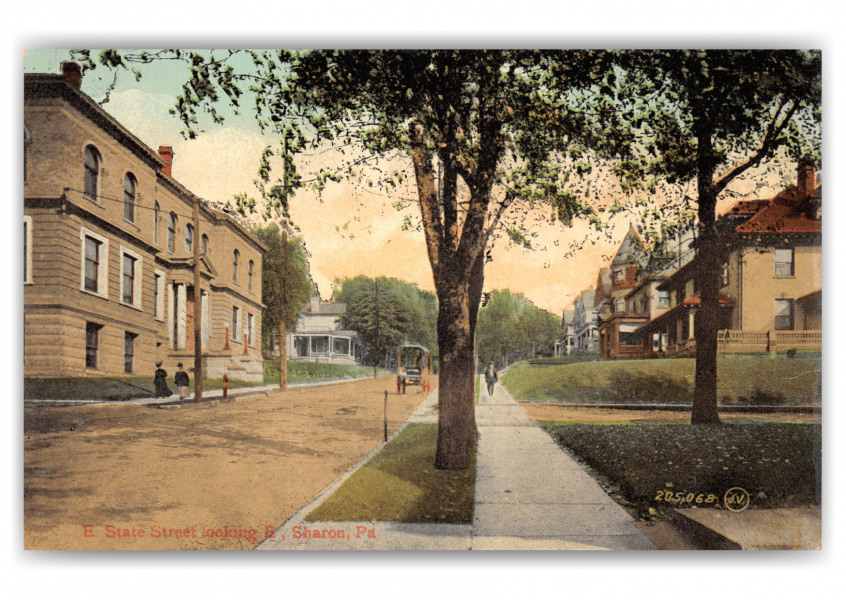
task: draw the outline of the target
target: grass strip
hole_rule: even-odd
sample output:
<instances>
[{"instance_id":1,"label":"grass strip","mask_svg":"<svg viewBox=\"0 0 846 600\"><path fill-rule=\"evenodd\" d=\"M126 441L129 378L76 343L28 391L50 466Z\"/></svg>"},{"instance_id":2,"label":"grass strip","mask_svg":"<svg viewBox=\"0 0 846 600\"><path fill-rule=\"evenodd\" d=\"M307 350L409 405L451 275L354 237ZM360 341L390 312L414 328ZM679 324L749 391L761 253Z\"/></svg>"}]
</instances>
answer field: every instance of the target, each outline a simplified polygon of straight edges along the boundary
<instances>
[{"instance_id":1,"label":"grass strip","mask_svg":"<svg viewBox=\"0 0 846 600\"><path fill-rule=\"evenodd\" d=\"M666 403L690 404L693 398L695 358L679 359L651 359L585 362L560 365L518 365L503 376L502 381L518 401L565 403ZM808 353L794 357L761 355L722 355L718 357L718 397L721 404L784 405L804 405L819 404L821 397L821 354Z\"/></svg>"},{"instance_id":2,"label":"grass strip","mask_svg":"<svg viewBox=\"0 0 846 600\"><path fill-rule=\"evenodd\" d=\"M326 501L306 517L305 521L388 521L414 523L468 523L472 521L475 490L475 455L468 469L457 471L436 470L434 464L438 427L434 424L411 424L359 469Z\"/></svg>"},{"instance_id":3,"label":"grass strip","mask_svg":"<svg viewBox=\"0 0 846 600\"><path fill-rule=\"evenodd\" d=\"M621 425L541 422L555 441L570 451L600 479L617 499L635 506L642 517L662 508L695 506L708 508L721 507L725 492L735 487L743 488L751 497L749 508L770 508L818 506L821 490L821 425L789 423L726 423L719 425L701 425L654 423L637 423Z\"/></svg>"}]
</instances>

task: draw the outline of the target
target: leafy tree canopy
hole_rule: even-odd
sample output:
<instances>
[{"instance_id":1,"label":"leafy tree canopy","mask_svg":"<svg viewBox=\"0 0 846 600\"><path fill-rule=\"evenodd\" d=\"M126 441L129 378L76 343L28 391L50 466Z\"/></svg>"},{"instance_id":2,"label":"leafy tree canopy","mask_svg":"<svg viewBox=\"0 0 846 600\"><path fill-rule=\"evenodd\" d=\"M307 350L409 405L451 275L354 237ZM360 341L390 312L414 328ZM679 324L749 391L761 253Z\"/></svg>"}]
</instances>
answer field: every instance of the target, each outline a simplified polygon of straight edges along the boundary
<instances>
[{"instance_id":1,"label":"leafy tree canopy","mask_svg":"<svg viewBox=\"0 0 846 600\"><path fill-rule=\"evenodd\" d=\"M253 228L253 232L268 249L263 256L262 267L262 301L265 305L262 315L262 342L265 347L271 347L272 335L279 332L281 312L280 307L280 274L282 255L282 238L279 226L275 222L266 226ZM287 245L285 291L285 324L287 332L294 330L302 308L307 305L312 295L316 294L316 287L311 279L301 239L289 236Z\"/></svg>"},{"instance_id":2,"label":"leafy tree canopy","mask_svg":"<svg viewBox=\"0 0 846 600\"><path fill-rule=\"evenodd\" d=\"M344 328L355 330L367 344L372 361L378 344L381 356L404 343L418 343L427 347L433 356L437 355L436 325L437 315L437 302L432 293L421 290L414 284L391 278L379 278L375 280L362 275L335 283L335 299L348 304L340 322ZM376 281L378 281L378 301L377 296Z\"/></svg>"}]
</instances>

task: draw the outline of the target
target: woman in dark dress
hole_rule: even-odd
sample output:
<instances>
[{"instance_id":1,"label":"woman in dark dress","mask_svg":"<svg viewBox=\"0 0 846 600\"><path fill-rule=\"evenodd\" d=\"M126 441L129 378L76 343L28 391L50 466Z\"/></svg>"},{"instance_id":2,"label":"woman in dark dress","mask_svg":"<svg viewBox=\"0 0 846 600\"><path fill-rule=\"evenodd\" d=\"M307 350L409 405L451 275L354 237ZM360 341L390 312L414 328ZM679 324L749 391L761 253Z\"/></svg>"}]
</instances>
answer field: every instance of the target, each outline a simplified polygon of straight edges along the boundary
<instances>
[{"instance_id":1,"label":"woman in dark dress","mask_svg":"<svg viewBox=\"0 0 846 600\"><path fill-rule=\"evenodd\" d=\"M156 397L167 397L172 395L172 391L168 387L166 382L167 372L161 368L162 363L161 361L156 363L157 370L155 372L154 379L155 393Z\"/></svg>"}]
</instances>

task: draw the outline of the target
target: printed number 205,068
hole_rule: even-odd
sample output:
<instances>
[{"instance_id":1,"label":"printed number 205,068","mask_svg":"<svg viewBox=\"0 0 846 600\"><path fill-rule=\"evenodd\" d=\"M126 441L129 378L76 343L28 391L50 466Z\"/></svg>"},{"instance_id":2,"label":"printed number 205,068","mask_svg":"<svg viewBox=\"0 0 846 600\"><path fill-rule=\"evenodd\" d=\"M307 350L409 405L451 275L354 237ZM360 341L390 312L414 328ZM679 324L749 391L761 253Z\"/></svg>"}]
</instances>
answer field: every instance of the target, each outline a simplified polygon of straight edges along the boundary
<instances>
[{"instance_id":1,"label":"printed number 205,068","mask_svg":"<svg viewBox=\"0 0 846 600\"><path fill-rule=\"evenodd\" d=\"M683 502L700 504L703 503L713 503L717 501L717 496L713 494L709 494L688 492L675 492L664 490L659 490L655 498L655 501L661 501L679 503Z\"/></svg>"}]
</instances>

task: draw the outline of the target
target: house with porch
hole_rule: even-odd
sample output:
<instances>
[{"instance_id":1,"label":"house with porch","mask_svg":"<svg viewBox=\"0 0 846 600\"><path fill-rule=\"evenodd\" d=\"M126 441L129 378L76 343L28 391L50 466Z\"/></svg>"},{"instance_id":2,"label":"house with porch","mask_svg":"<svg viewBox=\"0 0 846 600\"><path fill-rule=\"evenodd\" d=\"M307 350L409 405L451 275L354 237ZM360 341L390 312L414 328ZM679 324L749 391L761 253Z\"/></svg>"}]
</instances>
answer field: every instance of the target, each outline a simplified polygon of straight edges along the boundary
<instances>
[{"instance_id":1,"label":"house with porch","mask_svg":"<svg viewBox=\"0 0 846 600\"><path fill-rule=\"evenodd\" d=\"M723 255L721 275L718 351L739 353L821 349L822 254L821 243L822 231L821 186L817 186L814 165L802 160L798 167L797 181L772 199L739 202L717 221L717 229L722 241ZM667 336L666 354L691 355L695 352L694 325L700 298L695 275L700 261L695 258L658 285L656 290L669 294L670 309L651 319L637 331L647 337L658 334Z\"/></svg>"},{"instance_id":2,"label":"house with porch","mask_svg":"<svg viewBox=\"0 0 846 600\"><path fill-rule=\"evenodd\" d=\"M646 316L632 309L631 303L626 302L627 295L638 286L638 275L645 263L644 243L632 224L620 245L608 268L600 270L597 285L596 295L602 298L597 304L598 312L598 347L601 358L626 358L640 355L642 346L639 337L634 333L637 328L648 320Z\"/></svg>"},{"instance_id":3,"label":"house with porch","mask_svg":"<svg viewBox=\"0 0 846 600\"><path fill-rule=\"evenodd\" d=\"M322 302L319 296L313 296L308 305L301 311L295 331L286 333L286 350L289 361L305 361L355 365L360 364L364 355L364 344L355 331L341 329L340 318L346 309L346 302Z\"/></svg>"},{"instance_id":4,"label":"house with porch","mask_svg":"<svg viewBox=\"0 0 846 600\"><path fill-rule=\"evenodd\" d=\"M576 345L576 338L574 318L575 313L574 309L563 310L562 319L562 323L563 337L555 342L554 354L557 356L568 355L575 351Z\"/></svg>"}]
</instances>

